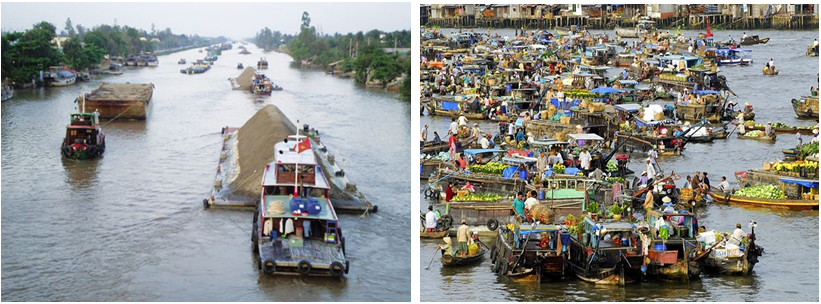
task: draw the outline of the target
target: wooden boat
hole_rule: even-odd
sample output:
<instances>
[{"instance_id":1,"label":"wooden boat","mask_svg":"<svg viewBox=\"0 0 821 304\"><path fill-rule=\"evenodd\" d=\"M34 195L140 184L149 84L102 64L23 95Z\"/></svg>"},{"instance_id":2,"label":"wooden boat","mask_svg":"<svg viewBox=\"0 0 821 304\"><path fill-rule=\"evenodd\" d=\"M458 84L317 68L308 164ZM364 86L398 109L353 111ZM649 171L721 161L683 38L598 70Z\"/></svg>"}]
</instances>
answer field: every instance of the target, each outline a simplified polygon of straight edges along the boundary
<instances>
[{"instance_id":1,"label":"wooden boat","mask_svg":"<svg viewBox=\"0 0 821 304\"><path fill-rule=\"evenodd\" d=\"M628 243L626 245L603 241L603 235L598 237L594 229L598 225L588 217L584 217L584 235L590 235L589 240L581 234L577 236L573 236L568 261L570 267L579 279L585 282L597 285L617 285L622 286L636 281L641 275L641 268L644 258L640 250L639 245L635 243L637 232L634 226L627 222L616 222L600 223L606 228L608 234L620 233L627 236L623 239Z\"/></svg>"},{"instance_id":2,"label":"wooden boat","mask_svg":"<svg viewBox=\"0 0 821 304\"><path fill-rule=\"evenodd\" d=\"M749 244L743 248L739 247L729 248L720 244L715 244L706 251L694 258L701 266L704 271L708 273L740 275L749 275L753 270L755 265L759 262L759 258L763 253L763 248L755 244L756 237L754 224L749 239ZM707 233L715 233L712 230Z\"/></svg>"},{"instance_id":3,"label":"wooden boat","mask_svg":"<svg viewBox=\"0 0 821 304\"><path fill-rule=\"evenodd\" d=\"M120 119L137 119L142 120L146 119L147 113L147 109L153 95L153 84L122 83L104 83L87 95L84 95L86 109L92 109L99 110L100 114L100 118L105 118L112 119L116 117Z\"/></svg>"},{"instance_id":4,"label":"wooden boat","mask_svg":"<svg viewBox=\"0 0 821 304\"><path fill-rule=\"evenodd\" d=\"M798 118L812 118L819 119L819 111L818 96L804 96L799 99L792 99L792 105L795 112Z\"/></svg>"},{"instance_id":5,"label":"wooden boat","mask_svg":"<svg viewBox=\"0 0 821 304\"><path fill-rule=\"evenodd\" d=\"M481 262L482 261L487 250L479 246L479 252L472 256L458 256L443 254L439 261L446 267L451 266L465 266Z\"/></svg>"},{"instance_id":6,"label":"wooden boat","mask_svg":"<svg viewBox=\"0 0 821 304\"><path fill-rule=\"evenodd\" d=\"M238 69L244 69L244 67L242 63L238 63L237 68Z\"/></svg>"},{"instance_id":7,"label":"wooden boat","mask_svg":"<svg viewBox=\"0 0 821 304\"><path fill-rule=\"evenodd\" d=\"M434 232L428 232L424 230L420 232L420 238L435 239L439 239L444 238L444 237L449 235L449 231L447 230L440 231Z\"/></svg>"},{"instance_id":8,"label":"wooden boat","mask_svg":"<svg viewBox=\"0 0 821 304\"><path fill-rule=\"evenodd\" d=\"M430 101L428 110L431 115L435 115L458 118L459 116L463 115L470 120L480 120L488 118L482 113L466 113L461 107L461 101L458 101L451 97L445 98L432 98Z\"/></svg>"},{"instance_id":9,"label":"wooden boat","mask_svg":"<svg viewBox=\"0 0 821 304\"><path fill-rule=\"evenodd\" d=\"M749 139L762 141L767 142L774 143L776 140L777 135L775 133L771 136L760 136L754 137L750 136L746 136L739 133L738 135L737 133L737 137L741 139Z\"/></svg>"},{"instance_id":10,"label":"wooden boat","mask_svg":"<svg viewBox=\"0 0 821 304\"><path fill-rule=\"evenodd\" d=\"M257 69L267 69L268 67L268 63L266 59L264 57L260 59L257 64Z\"/></svg>"},{"instance_id":11,"label":"wooden boat","mask_svg":"<svg viewBox=\"0 0 821 304\"><path fill-rule=\"evenodd\" d=\"M75 113L71 115L71 121L70 125L66 126L66 136L63 141L61 149L63 155L68 158L81 160L94 158L102 155L105 150L105 137L99 125L95 124L92 113Z\"/></svg>"},{"instance_id":12,"label":"wooden boat","mask_svg":"<svg viewBox=\"0 0 821 304\"><path fill-rule=\"evenodd\" d=\"M811 44L811 45L808 46L806 52L806 56L811 57L818 57L818 46L815 46Z\"/></svg>"},{"instance_id":13,"label":"wooden boat","mask_svg":"<svg viewBox=\"0 0 821 304\"><path fill-rule=\"evenodd\" d=\"M750 45L761 44L765 44L768 42L770 38L759 39L759 35L752 35L754 36L749 36L745 39L740 40L740 45Z\"/></svg>"},{"instance_id":14,"label":"wooden boat","mask_svg":"<svg viewBox=\"0 0 821 304\"><path fill-rule=\"evenodd\" d=\"M76 74L70 71L66 70L61 67L51 67L49 71L44 73L43 77L45 81L48 86L59 87L73 85L77 79Z\"/></svg>"},{"instance_id":15,"label":"wooden boat","mask_svg":"<svg viewBox=\"0 0 821 304\"><path fill-rule=\"evenodd\" d=\"M716 202L723 203L731 203L740 204L763 207L770 207L787 208L793 210L817 210L819 207L819 200L790 199L783 197L780 199L775 199L755 198L735 196L734 195L714 192L710 192L709 194ZM814 181L814 187L811 186L812 192L818 193L818 182ZM785 181L789 183L796 180L794 179L781 178L782 186ZM805 180L806 183L813 183L813 181Z\"/></svg>"},{"instance_id":16,"label":"wooden boat","mask_svg":"<svg viewBox=\"0 0 821 304\"><path fill-rule=\"evenodd\" d=\"M178 65L179 64L183 65L186 64L186 61L183 57L183 59L181 59L178 61Z\"/></svg>"},{"instance_id":17,"label":"wooden boat","mask_svg":"<svg viewBox=\"0 0 821 304\"><path fill-rule=\"evenodd\" d=\"M295 273L305 276L315 275L341 277L348 272L350 265L345 256L345 241L336 212L330 198L331 185L323 174L316 174L323 171L320 167L310 145L305 145L306 140L298 143L300 149L293 152L291 144L283 142L275 144L274 160L265 166L262 181L262 189L253 220L252 236L253 250L259 253L257 267L266 274ZM281 234L280 229L294 232ZM295 175L296 170L303 173Z\"/></svg>"},{"instance_id":18,"label":"wooden boat","mask_svg":"<svg viewBox=\"0 0 821 304\"><path fill-rule=\"evenodd\" d=\"M703 102L699 103L690 102L686 103L676 103L676 115L679 119L684 120L699 121L704 118L711 122L717 122L721 120L723 112L723 106L725 102L725 99L720 92L711 90L702 90L697 92Z\"/></svg>"},{"instance_id":19,"label":"wooden boat","mask_svg":"<svg viewBox=\"0 0 821 304\"><path fill-rule=\"evenodd\" d=\"M257 95L266 95L270 96L273 90L273 84L270 78L269 78L262 73L258 71L256 72L254 77L250 89L252 94Z\"/></svg>"},{"instance_id":20,"label":"wooden boat","mask_svg":"<svg viewBox=\"0 0 821 304\"><path fill-rule=\"evenodd\" d=\"M562 234L565 240L569 239L569 234L561 232L561 225L547 225L543 224L531 226L521 226L513 224L515 229L511 230L504 226L499 226L497 240L491 247L491 260L494 264L493 271L500 275L504 275L517 282L537 282L564 279L569 275L566 260L566 253L560 253ZM543 248L537 244L541 241L538 236L546 232L551 240L549 248ZM526 241L521 241L522 237Z\"/></svg>"},{"instance_id":21,"label":"wooden boat","mask_svg":"<svg viewBox=\"0 0 821 304\"><path fill-rule=\"evenodd\" d=\"M778 75L778 70L776 69L771 69L765 66L765 67L762 68L762 73L765 75Z\"/></svg>"},{"instance_id":22,"label":"wooden boat","mask_svg":"<svg viewBox=\"0 0 821 304\"><path fill-rule=\"evenodd\" d=\"M651 241L647 255L647 257L650 261L647 265L647 274L663 280L670 280L688 282L692 279L698 278L701 272L700 266L695 262L690 261L690 255L696 248L696 244L695 237L698 227L694 225L694 220L695 214L688 212L683 212L663 213L653 210L648 213L646 221L650 228L649 232ZM675 219L682 218L678 223L672 223L673 226L669 238L665 241L655 237L658 233L655 229L655 223L662 217L667 217L669 216Z\"/></svg>"},{"instance_id":23,"label":"wooden boat","mask_svg":"<svg viewBox=\"0 0 821 304\"><path fill-rule=\"evenodd\" d=\"M12 86L3 84L5 85L2 85L2 101L6 101L14 97L14 90Z\"/></svg>"},{"instance_id":24,"label":"wooden boat","mask_svg":"<svg viewBox=\"0 0 821 304\"><path fill-rule=\"evenodd\" d=\"M772 129L774 133L779 134L794 134L798 132L803 135L813 135L812 130L813 132L813 127L807 128L803 128L793 127L789 128L781 127L773 127ZM744 127L748 131L764 131L767 127L752 126L754 127Z\"/></svg>"}]
</instances>

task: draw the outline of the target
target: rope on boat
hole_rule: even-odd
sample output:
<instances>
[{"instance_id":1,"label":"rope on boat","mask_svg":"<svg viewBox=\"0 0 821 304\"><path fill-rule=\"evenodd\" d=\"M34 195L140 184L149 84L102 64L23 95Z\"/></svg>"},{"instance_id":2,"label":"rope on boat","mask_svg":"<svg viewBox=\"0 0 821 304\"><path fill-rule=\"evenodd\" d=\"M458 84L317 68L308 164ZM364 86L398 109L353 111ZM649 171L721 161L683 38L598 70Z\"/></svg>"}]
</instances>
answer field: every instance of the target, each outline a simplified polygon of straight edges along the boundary
<instances>
[{"instance_id":1,"label":"rope on boat","mask_svg":"<svg viewBox=\"0 0 821 304\"><path fill-rule=\"evenodd\" d=\"M105 123L99 126L101 127L106 125L111 122L112 122L118 118L132 108L134 106L138 104L133 104L127 108L123 111L117 115L116 116Z\"/></svg>"}]
</instances>

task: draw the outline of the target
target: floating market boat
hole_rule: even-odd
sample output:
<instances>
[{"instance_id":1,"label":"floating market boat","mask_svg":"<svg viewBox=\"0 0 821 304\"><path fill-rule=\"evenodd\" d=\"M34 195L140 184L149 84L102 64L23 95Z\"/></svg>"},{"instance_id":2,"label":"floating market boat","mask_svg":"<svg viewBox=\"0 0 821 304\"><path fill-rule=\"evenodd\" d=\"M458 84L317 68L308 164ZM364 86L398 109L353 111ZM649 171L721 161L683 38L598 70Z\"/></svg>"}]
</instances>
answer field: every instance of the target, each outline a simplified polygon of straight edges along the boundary
<instances>
[{"instance_id":1,"label":"floating market boat","mask_svg":"<svg viewBox=\"0 0 821 304\"><path fill-rule=\"evenodd\" d=\"M462 109L461 100L464 97L437 97L431 99L428 111L433 115L436 115L450 117L458 117L463 115L470 120L478 120L485 119L486 115L482 113L465 113L465 109Z\"/></svg>"},{"instance_id":2,"label":"floating market boat","mask_svg":"<svg viewBox=\"0 0 821 304\"><path fill-rule=\"evenodd\" d=\"M306 138L298 143L296 148L285 142L276 143L275 148L274 161L265 166L262 182L262 192L254 215L252 235L253 250L258 253L258 266L265 274L297 273L303 276L318 275L329 275L335 277L341 277L349 271L349 262L345 256L345 240L336 213L330 199L330 186L322 171Z\"/></svg>"},{"instance_id":3,"label":"floating market boat","mask_svg":"<svg viewBox=\"0 0 821 304\"><path fill-rule=\"evenodd\" d=\"M772 129L774 133L779 134L794 134L798 132L803 135L813 135L813 130L815 127L811 126L801 127L789 126L782 124L778 123L774 123ZM766 126L757 124L751 127L749 126L744 127L748 131L761 131L763 132L766 128Z\"/></svg>"},{"instance_id":4,"label":"floating market boat","mask_svg":"<svg viewBox=\"0 0 821 304\"><path fill-rule=\"evenodd\" d=\"M697 245L695 237L698 227L695 214L685 211L663 212L652 210L646 215L647 223L650 227L648 233L650 242L647 257L649 261L646 265L648 275L664 280L682 281L687 282L700 276L701 269L698 263L691 260L695 255ZM658 231L654 225L662 219L671 225L662 225ZM666 231L660 231L666 228Z\"/></svg>"},{"instance_id":5,"label":"floating market boat","mask_svg":"<svg viewBox=\"0 0 821 304\"><path fill-rule=\"evenodd\" d=\"M786 177L779 179L782 191L778 191L778 186L770 186L769 188L755 187L744 188L737 190L730 194L711 192L709 194L716 202L723 203L732 203L763 207L773 207L786 208L794 210L816 210L820 207L817 198L819 184L817 180L813 180L800 178ZM802 194L804 189L809 189L812 196L817 199L795 199L786 197L783 190L787 184L796 185L800 186L799 190ZM774 197L771 192L775 192Z\"/></svg>"},{"instance_id":6,"label":"floating market boat","mask_svg":"<svg viewBox=\"0 0 821 304\"><path fill-rule=\"evenodd\" d=\"M266 77L262 72L256 72L253 81L253 83L250 88L251 92L255 95L271 95L274 88L274 86L270 78Z\"/></svg>"},{"instance_id":7,"label":"floating market boat","mask_svg":"<svg viewBox=\"0 0 821 304\"><path fill-rule=\"evenodd\" d=\"M428 232L425 230L421 231L420 232L420 238L435 239L440 239L446 236L448 236L449 232L448 230L439 231L433 232Z\"/></svg>"},{"instance_id":8,"label":"floating market boat","mask_svg":"<svg viewBox=\"0 0 821 304\"><path fill-rule=\"evenodd\" d=\"M585 282L597 285L616 285L623 286L641 278L641 268L644 258L636 241L638 233L635 227L627 222L614 222L598 223L594 222L588 217L583 217L583 229L579 235L571 236L570 257L568 261L570 267L579 279ZM608 234L612 238L620 234L619 243L604 240Z\"/></svg>"},{"instance_id":9,"label":"floating market boat","mask_svg":"<svg viewBox=\"0 0 821 304\"><path fill-rule=\"evenodd\" d=\"M750 45L761 44L765 44L768 42L770 38L759 39L759 35L752 35L754 36L749 36L745 39L740 40L740 45Z\"/></svg>"},{"instance_id":10,"label":"floating market boat","mask_svg":"<svg viewBox=\"0 0 821 304\"><path fill-rule=\"evenodd\" d=\"M48 86L59 87L72 85L76 82L77 78L76 74L74 72L67 70L62 67L50 67L50 71L43 73L43 78Z\"/></svg>"},{"instance_id":11,"label":"floating market boat","mask_svg":"<svg viewBox=\"0 0 821 304\"><path fill-rule=\"evenodd\" d=\"M711 122L719 122L723 116L723 111L726 100L722 93L714 90L698 90L696 95L697 101L685 102L678 102L676 106L676 115L679 119L684 120L699 121L704 118Z\"/></svg>"},{"instance_id":12,"label":"floating market boat","mask_svg":"<svg viewBox=\"0 0 821 304\"><path fill-rule=\"evenodd\" d=\"M756 238L755 229L756 224L753 222L751 226L752 232L741 240L741 246L727 243L726 240L716 241L715 231L708 231L698 235L697 241L711 247L699 255L694 260L698 261L704 271L708 273L739 275L748 275L753 272L754 267L759 261L759 257L763 255L764 249L755 243Z\"/></svg>"},{"instance_id":13,"label":"floating market boat","mask_svg":"<svg viewBox=\"0 0 821 304\"><path fill-rule=\"evenodd\" d=\"M257 65L257 69L267 69L268 67L268 63L265 57L263 57L258 61Z\"/></svg>"},{"instance_id":14,"label":"floating market boat","mask_svg":"<svg viewBox=\"0 0 821 304\"><path fill-rule=\"evenodd\" d=\"M564 279L570 274L567 264L567 252L561 249L570 244L570 234L562 230L560 225L544 224L528 226L520 226L514 222L500 227L496 241L491 247L491 260L493 264L493 271L498 274L506 276L517 281L534 281L538 282Z\"/></svg>"},{"instance_id":15,"label":"floating market boat","mask_svg":"<svg viewBox=\"0 0 821 304\"><path fill-rule=\"evenodd\" d=\"M614 30L616 36L624 38L640 38L640 36L648 32L651 32L655 30L655 22L651 20L643 19L637 22L635 28L626 28L616 27Z\"/></svg>"},{"instance_id":16,"label":"floating market boat","mask_svg":"<svg viewBox=\"0 0 821 304\"><path fill-rule=\"evenodd\" d=\"M443 254L440 260L443 266L447 267L452 266L465 266L480 263L484 259L484 255L487 250L475 243L478 248L478 252L472 255L466 256L452 255L444 254L444 250L442 250Z\"/></svg>"},{"instance_id":17,"label":"floating market boat","mask_svg":"<svg viewBox=\"0 0 821 304\"><path fill-rule=\"evenodd\" d=\"M182 69L179 71L183 74L187 74L191 75L196 74L201 74L206 72L210 70L211 66L207 64L193 64L192 66Z\"/></svg>"},{"instance_id":18,"label":"floating market boat","mask_svg":"<svg viewBox=\"0 0 821 304\"><path fill-rule=\"evenodd\" d=\"M724 48L716 50L717 62L718 66L727 65L749 65L753 63L752 55L751 54L752 50L742 49L737 49Z\"/></svg>"},{"instance_id":19,"label":"floating market boat","mask_svg":"<svg viewBox=\"0 0 821 304\"><path fill-rule=\"evenodd\" d=\"M792 99L791 103L796 114L800 118L812 118L819 119L819 109L818 96L804 96L798 99Z\"/></svg>"},{"instance_id":20,"label":"floating market boat","mask_svg":"<svg viewBox=\"0 0 821 304\"><path fill-rule=\"evenodd\" d=\"M743 134L737 134L737 137L741 139L750 139L762 141L771 143L775 143L777 135L775 134L774 134L770 136L764 136L763 131L750 131ZM761 134L756 136L753 136L757 134Z\"/></svg>"},{"instance_id":21,"label":"floating market boat","mask_svg":"<svg viewBox=\"0 0 821 304\"><path fill-rule=\"evenodd\" d=\"M73 113L71 116L71 122L66 128L66 135L63 141L61 149L63 155L68 158L81 160L94 158L102 155L105 150L105 137L99 125L94 123L93 113Z\"/></svg>"}]
</instances>

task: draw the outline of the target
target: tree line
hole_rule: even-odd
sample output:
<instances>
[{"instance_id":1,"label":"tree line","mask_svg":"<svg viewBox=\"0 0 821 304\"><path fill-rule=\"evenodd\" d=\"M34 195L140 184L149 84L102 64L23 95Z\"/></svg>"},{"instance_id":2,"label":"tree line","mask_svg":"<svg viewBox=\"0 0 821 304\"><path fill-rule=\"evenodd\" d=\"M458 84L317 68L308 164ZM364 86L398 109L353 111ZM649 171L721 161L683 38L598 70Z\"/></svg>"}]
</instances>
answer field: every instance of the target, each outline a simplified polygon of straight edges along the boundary
<instances>
[{"instance_id":1,"label":"tree line","mask_svg":"<svg viewBox=\"0 0 821 304\"><path fill-rule=\"evenodd\" d=\"M215 39L202 37L196 35L174 34L171 29L157 30L153 23L150 31L127 26L111 25L99 25L92 28L87 28L79 24L73 25L69 17L58 36L57 29L53 24L44 21L34 25L31 29L6 33L2 34L2 72L4 77L18 83L29 82L41 71L45 71L51 66L64 64L76 70L83 70L100 63L107 56L126 56L130 54L149 53L159 50L190 46L197 46L226 41L223 36ZM57 37L68 37L61 44L61 49L52 41ZM156 37L159 41L151 41Z\"/></svg>"},{"instance_id":2,"label":"tree line","mask_svg":"<svg viewBox=\"0 0 821 304\"><path fill-rule=\"evenodd\" d=\"M384 48L410 48L411 42L410 32L406 30L390 32L375 30L370 31L344 34L336 33L332 35L318 33L315 27L311 25L310 15L305 11L302 16L300 31L297 35L290 35L264 28L255 36L254 42L257 46L268 50L275 49L284 49L296 61L311 59L314 65L325 67L331 63L338 62L338 67L344 72L355 72L355 82L364 83L368 80L368 73L371 73L370 80L379 80L386 84L402 74L408 75L400 89L400 95L409 100L410 96L410 58L406 55L396 55L384 52Z\"/></svg>"}]
</instances>

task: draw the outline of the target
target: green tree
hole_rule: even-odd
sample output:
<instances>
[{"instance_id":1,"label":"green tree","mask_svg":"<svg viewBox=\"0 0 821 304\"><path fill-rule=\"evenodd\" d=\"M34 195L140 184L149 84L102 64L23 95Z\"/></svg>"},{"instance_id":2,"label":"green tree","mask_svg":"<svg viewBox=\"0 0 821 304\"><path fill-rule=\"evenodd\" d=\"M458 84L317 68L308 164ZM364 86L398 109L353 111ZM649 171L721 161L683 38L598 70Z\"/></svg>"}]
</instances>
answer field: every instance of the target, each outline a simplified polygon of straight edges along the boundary
<instances>
[{"instance_id":1,"label":"green tree","mask_svg":"<svg viewBox=\"0 0 821 304\"><path fill-rule=\"evenodd\" d=\"M59 65L62 61L62 55L56 48L52 41L56 36L56 27L48 22L41 22L36 24L30 29L22 33L18 32L14 32L2 35L2 48L3 57L2 72L3 76L19 83L27 83L41 71L48 70L49 66Z\"/></svg>"},{"instance_id":2,"label":"green tree","mask_svg":"<svg viewBox=\"0 0 821 304\"><path fill-rule=\"evenodd\" d=\"M76 33L74 26L72 24L70 17L66 19L65 29L66 33L69 37L73 37L77 34Z\"/></svg>"}]
</instances>

